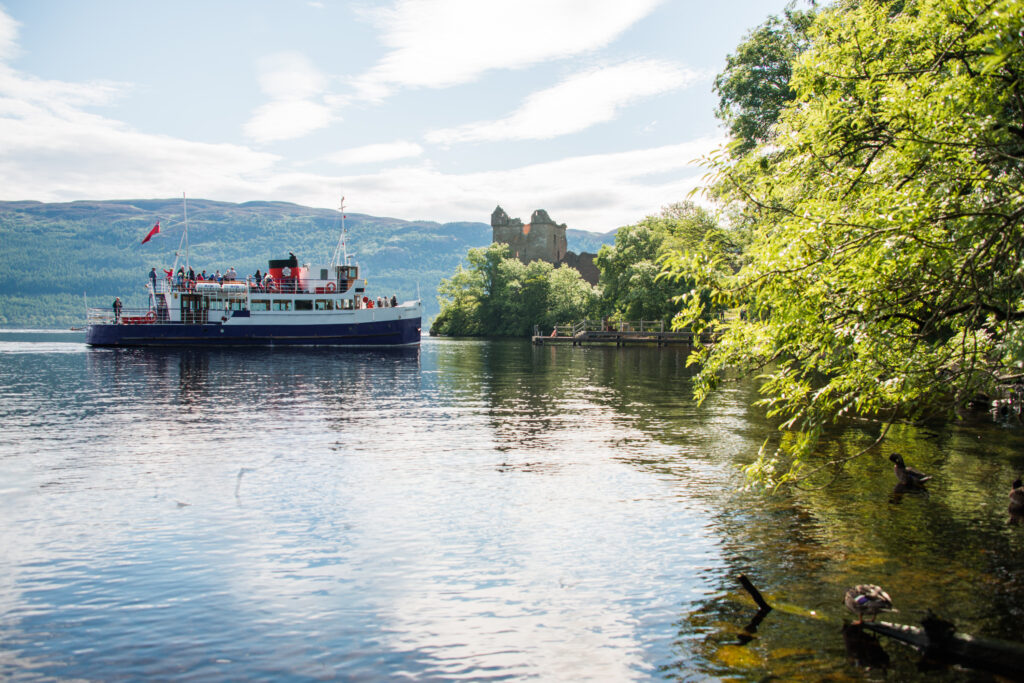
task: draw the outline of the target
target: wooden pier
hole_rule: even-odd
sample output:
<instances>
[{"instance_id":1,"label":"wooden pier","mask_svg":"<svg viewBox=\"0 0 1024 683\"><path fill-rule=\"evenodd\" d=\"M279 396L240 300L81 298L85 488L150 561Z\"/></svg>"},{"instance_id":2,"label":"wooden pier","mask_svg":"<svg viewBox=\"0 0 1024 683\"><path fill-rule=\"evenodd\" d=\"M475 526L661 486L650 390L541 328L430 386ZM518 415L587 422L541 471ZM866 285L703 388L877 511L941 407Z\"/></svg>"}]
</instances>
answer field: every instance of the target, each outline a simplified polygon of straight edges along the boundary
<instances>
[{"instance_id":1,"label":"wooden pier","mask_svg":"<svg viewBox=\"0 0 1024 683\"><path fill-rule=\"evenodd\" d=\"M676 346L693 346L694 336L691 331L675 331L667 330L664 321L623 321L619 322L589 321L585 320L571 325L558 325L547 335L541 334L539 326L535 326L532 341L534 345L569 344L576 346L599 344L621 346L635 345Z\"/></svg>"}]
</instances>

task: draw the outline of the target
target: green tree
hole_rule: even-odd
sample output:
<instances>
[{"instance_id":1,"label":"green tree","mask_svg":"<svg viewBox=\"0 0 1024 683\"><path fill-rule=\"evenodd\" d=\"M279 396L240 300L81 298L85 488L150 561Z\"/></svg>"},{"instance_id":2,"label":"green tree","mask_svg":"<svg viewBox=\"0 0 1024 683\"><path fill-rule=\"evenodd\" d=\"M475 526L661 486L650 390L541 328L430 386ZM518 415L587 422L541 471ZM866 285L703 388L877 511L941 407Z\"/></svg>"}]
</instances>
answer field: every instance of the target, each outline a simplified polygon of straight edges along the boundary
<instances>
[{"instance_id":1,"label":"green tree","mask_svg":"<svg viewBox=\"0 0 1024 683\"><path fill-rule=\"evenodd\" d=\"M550 328L556 325L573 322L593 317L597 314L600 298L597 290L586 282L576 270L563 264L550 272L546 317L540 321L541 327Z\"/></svg>"},{"instance_id":2,"label":"green tree","mask_svg":"<svg viewBox=\"0 0 1024 683\"><path fill-rule=\"evenodd\" d=\"M552 265L543 261L534 261L529 264L524 264L517 259L507 258L502 260L497 269L498 279L492 295L488 303L490 313L488 327L492 334L504 336L524 336L530 334L534 324L538 324L545 315L550 285L548 279L553 269Z\"/></svg>"},{"instance_id":3,"label":"green tree","mask_svg":"<svg viewBox=\"0 0 1024 683\"><path fill-rule=\"evenodd\" d=\"M485 286L483 274L477 269L465 269L460 263L452 277L442 279L438 287L438 296L441 306L439 314L434 318L430 330L430 335L467 336L475 336L484 334L481 317L481 302L486 299Z\"/></svg>"},{"instance_id":4,"label":"green tree","mask_svg":"<svg viewBox=\"0 0 1024 683\"><path fill-rule=\"evenodd\" d=\"M706 242L715 245L721 252L732 254L735 250L730 235L719 228L713 216L705 209L691 202L681 202L664 207L658 215L648 216L635 225L622 227L617 232L614 246L602 246L595 261L601 273L602 309L605 315L635 320L670 320L678 309L671 300L681 294L691 283L659 277L661 270L659 262L671 250L695 249Z\"/></svg>"},{"instance_id":5,"label":"green tree","mask_svg":"<svg viewBox=\"0 0 1024 683\"><path fill-rule=\"evenodd\" d=\"M728 368L764 373L763 402L785 432L778 449L767 448L748 472L768 484L799 481L832 464L814 461L816 443L827 425L854 415L879 417L880 422L954 416L980 396L996 396L1024 380L1024 128L1024 41L1024 4L1013 0L918 0L899 5L861 0L822 11L809 32L811 47L795 61L791 85L798 96L781 114L770 149L757 149L739 160L720 155L714 163L719 195L741 206L758 229L742 267L734 273L717 255L676 252L665 264L673 278L693 278L713 293L712 302L736 307L742 315L728 321L707 323L721 336L713 346L699 349L691 359L701 366L695 390L702 399ZM696 296L684 295L681 323L697 324L705 307Z\"/></svg>"},{"instance_id":6,"label":"green tree","mask_svg":"<svg viewBox=\"0 0 1024 683\"><path fill-rule=\"evenodd\" d=\"M815 14L813 10L796 10L791 3L784 11L782 18L773 16L751 32L732 54L727 57L726 68L716 78L713 88L720 100L715 114L726 124L735 143L734 152L738 155L746 154L757 145L770 139L772 129L784 108L795 98L795 92L790 84L793 63L808 47L809 41L807 33Z\"/></svg>"},{"instance_id":7,"label":"green tree","mask_svg":"<svg viewBox=\"0 0 1024 683\"><path fill-rule=\"evenodd\" d=\"M468 269L460 265L452 277L442 280L438 290L442 311L431 326L431 334L451 336L524 336L531 334L535 325L549 328L555 324L567 323L596 314L597 293L575 270L565 266L555 268L549 263L537 260L525 265L517 259L509 258L509 245L497 243L481 249L470 249L467 255Z\"/></svg>"}]
</instances>

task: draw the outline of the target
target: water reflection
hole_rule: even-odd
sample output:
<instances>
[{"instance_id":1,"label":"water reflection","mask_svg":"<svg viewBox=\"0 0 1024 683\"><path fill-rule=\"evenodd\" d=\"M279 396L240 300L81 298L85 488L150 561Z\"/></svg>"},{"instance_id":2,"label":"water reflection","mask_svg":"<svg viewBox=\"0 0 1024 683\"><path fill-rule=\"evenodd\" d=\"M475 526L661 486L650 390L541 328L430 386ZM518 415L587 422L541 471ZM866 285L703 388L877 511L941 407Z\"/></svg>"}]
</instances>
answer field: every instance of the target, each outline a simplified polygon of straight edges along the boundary
<instances>
[{"instance_id":1,"label":"water reflection","mask_svg":"<svg viewBox=\"0 0 1024 683\"><path fill-rule=\"evenodd\" d=\"M1021 435L1003 425L966 422L953 428L898 428L883 452L857 459L830 487L766 499L746 491L736 466L752 458L771 427L752 406L757 387L744 383L727 385L699 409L690 399L685 354L673 349L573 349L504 342L427 341L418 352L341 351L332 349L90 350L73 344L57 353L41 345L0 353L0 547L0 678L390 678L538 678L564 680L877 678L970 680L973 674L946 670L923 674L910 651L844 632L843 590L860 582L884 585L909 623L929 607L968 633L1020 640L1024 598L1024 538L1006 522L1008 484L1024 467ZM926 494L895 491L889 453L897 450L934 477ZM838 427L831 456L851 455L876 437L875 427ZM776 608L755 623L756 608L734 577L748 574Z\"/></svg>"},{"instance_id":2,"label":"water reflection","mask_svg":"<svg viewBox=\"0 0 1024 683\"><path fill-rule=\"evenodd\" d=\"M868 632L860 625L844 623L841 631L848 660L852 665L864 669L880 669L884 671L890 664L890 657L883 647L878 637Z\"/></svg>"}]
</instances>

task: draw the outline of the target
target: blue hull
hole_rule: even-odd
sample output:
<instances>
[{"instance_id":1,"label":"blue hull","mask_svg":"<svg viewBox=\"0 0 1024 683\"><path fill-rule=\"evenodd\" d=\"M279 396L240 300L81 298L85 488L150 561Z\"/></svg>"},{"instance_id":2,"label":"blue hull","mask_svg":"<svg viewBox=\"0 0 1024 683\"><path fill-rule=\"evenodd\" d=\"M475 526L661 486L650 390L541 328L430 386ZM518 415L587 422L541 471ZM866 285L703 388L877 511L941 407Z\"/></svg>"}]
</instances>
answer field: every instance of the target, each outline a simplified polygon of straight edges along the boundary
<instances>
[{"instance_id":1,"label":"blue hull","mask_svg":"<svg viewBox=\"0 0 1024 683\"><path fill-rule=\"evenodd\" d=\"M238 325L165 323L135 325L117 324L93 324L87 328L86 343L95 346L224 346L317 345L366 346L393 346L414 345L420 342L421 318L344 324L290 325Z\"/></svg>"}]
</instances>

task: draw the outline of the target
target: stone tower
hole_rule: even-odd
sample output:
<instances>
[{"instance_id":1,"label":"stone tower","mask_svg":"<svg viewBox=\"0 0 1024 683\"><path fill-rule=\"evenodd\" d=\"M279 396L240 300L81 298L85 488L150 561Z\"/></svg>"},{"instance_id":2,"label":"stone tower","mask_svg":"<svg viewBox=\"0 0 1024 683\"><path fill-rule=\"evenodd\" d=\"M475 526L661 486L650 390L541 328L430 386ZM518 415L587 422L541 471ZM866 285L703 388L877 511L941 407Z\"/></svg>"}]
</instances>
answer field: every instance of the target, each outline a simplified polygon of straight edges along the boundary
<instances>
[{"instance_id":1,"label":"stone tower","mask_svg":"<svg viewBox=\"0 0 1024 683\"><path fill-rule=\"evenodd\" d=\"M520 219L511 219L499 204L491 215L492 242L509 244L512 255L524 263L540 260L559 265L565 258L567 253L566 224L555 224L544 209L539 209L534 211L528 224L524 225Z\"/></svg>"}]
</instances>

